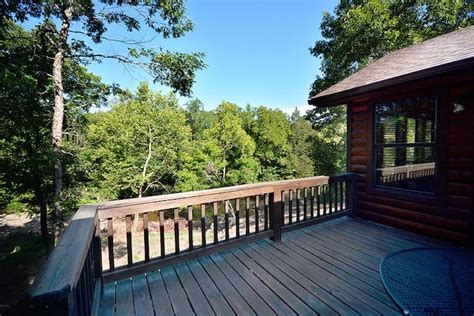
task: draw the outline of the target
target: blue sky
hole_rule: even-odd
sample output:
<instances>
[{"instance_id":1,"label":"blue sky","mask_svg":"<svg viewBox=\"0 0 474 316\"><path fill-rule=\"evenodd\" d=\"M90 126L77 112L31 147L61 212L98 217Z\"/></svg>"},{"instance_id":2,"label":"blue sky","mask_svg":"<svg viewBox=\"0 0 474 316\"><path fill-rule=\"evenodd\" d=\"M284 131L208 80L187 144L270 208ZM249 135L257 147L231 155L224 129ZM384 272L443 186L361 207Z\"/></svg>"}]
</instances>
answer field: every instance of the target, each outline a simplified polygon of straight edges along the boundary
<instances>
[{"instance_id":1,"label":"blue sky","mask_svg":"<svg viewBox=\"0 0 474 316\"><path fill-rule=\"evenodd\" d=\"M333 11L337 1L297 0L187 0L188 16L193 20L195 27L194 31L179 39L164 40L158 37L147 46L187 52L204 52L206 56L205 61L208 67L197 74L193 95L202 101L207 109L215 108L223 99L243 106L249 103L255 106L262 105L282 109L297 106L306 106L309 87L318 71L319 61L309 54L308 48L317 40L321 38L319 27L324 11ZM110 83L115 82L126 88L134 89L140 81L146 80L151 82L152 78L140 71L129 72L116 62L109 61L98 64L89 65L89 69L102 77L105 82ZM111 28L108 36L117 38L130 37L136 38L150 37L146 31L131 35L118 28ZM122 52L122 48L112 43L103 43L99 50ZM167 91L166 88L154 85L157 90Z\"/></svg>"}]
</instances>

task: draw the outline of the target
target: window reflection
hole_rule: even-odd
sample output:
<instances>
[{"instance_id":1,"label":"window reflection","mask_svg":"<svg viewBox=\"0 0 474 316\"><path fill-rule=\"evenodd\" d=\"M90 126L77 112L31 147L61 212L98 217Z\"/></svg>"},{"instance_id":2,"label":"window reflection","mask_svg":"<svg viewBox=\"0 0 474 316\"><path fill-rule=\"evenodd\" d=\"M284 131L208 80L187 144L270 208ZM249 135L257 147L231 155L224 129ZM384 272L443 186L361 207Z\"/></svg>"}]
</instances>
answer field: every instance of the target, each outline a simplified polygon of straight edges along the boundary
<instances>
[{"instance_id":1,"label":"window reflection","mask_svg":"<svg viewBox=\"0 0 474 316\"><path fill-rule=\"evenodd\" d=\"M435 188L435 155L436 133L436 97L416 97L402 100L398 100L377 104L375 108L375 135L374 139L375 149L375 175L377 185L417 191L434 192Z\"/></svg>"}]
</instances>

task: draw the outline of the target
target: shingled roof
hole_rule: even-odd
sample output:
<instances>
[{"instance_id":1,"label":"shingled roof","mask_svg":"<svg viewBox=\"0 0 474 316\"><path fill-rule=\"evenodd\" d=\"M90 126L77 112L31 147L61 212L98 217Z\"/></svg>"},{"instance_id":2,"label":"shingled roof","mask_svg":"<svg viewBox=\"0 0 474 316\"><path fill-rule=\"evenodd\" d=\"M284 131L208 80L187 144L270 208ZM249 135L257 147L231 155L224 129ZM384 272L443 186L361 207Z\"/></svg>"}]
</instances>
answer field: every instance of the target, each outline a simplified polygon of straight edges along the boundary
<instances>
[{"instance_id":1,"label":"shingled roof","mask_svg":"<svg viewBox=\"0 0 474 316\"><path fill-rule=\"evenodd\" d=\"M331 106L341 104L350 97L363 93L411 80L419 79L467 67L474 66L474 26L470 26L423 42L388 54L313 97L308 100L309 104L320 106Z\"/></svg>"}]
</instances>

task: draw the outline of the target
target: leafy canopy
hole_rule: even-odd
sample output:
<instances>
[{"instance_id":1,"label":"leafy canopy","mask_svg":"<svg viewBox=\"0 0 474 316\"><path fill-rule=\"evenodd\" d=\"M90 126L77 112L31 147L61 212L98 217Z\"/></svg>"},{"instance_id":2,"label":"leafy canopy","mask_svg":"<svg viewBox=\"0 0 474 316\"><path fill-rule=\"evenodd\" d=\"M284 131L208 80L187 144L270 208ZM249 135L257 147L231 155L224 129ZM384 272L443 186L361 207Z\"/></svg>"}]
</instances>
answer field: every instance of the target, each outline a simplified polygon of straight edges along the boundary
<instances>
[{"instance_id":1,"label":"leafy canopy","mask_svg":"<svg viewBox=\"0 0 474 316\"><path fill-rule=\"evenodd\" d=\"M105 59L113 59L128 67L134 67L144 70L152 76L155 82L171 87L175 91L184 96L191 95L196 72L206 66L203 60L204 53L183 53L169 51L161 47L153 50L146 45L160 35L164 39L181 37L193 29L193 24L186 15L185 0L137 1L114 1L110 0L97 3L90 0L70 1L61 1L47 0L45 1L1 1L0 6L0 11L3 17L0 21L0 30L10 21L20 22L33 21L41 30L44 38L57 46L59 33L56 25L69 23L68 31L69 35L65 57L71 59L80 64L87 64L94 61L100 62ZM129 39L125 37L115 38L109 36L108 31L112 27L121 27L131 35L139 31L152 31L147 33L152 35L139 40ZM102 53L97 51L95 44L112 41L116 46L123 47L128 54ZM67 13L71 15L70 20Z\"/></svg>"}]
</instances>

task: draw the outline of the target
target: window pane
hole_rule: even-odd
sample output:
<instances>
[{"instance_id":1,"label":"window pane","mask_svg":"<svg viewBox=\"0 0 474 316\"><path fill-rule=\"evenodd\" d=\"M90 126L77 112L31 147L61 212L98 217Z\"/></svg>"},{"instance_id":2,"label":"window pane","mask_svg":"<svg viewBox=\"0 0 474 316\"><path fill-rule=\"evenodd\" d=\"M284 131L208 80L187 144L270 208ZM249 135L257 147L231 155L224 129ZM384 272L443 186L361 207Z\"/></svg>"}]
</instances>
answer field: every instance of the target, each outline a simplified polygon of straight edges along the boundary
<instances>
[{"instance_id":1,"label":"window pane","mask_svg":"<svg viewBox=\"0 0 474 316\"><path fill-rule=\"evenodd\" d=\"M435 188L435 146L402 146L390 147L380 146L376 148L376 184L379 185L398 188L428 192L434 192Z\"/></svg>"},{"instance_id":2,"label":"window pane","mask_svg":"<svg viewBox=\"0 0 474 316\"><path fill-rule=\"evenodd\" d=\"M415 97L402 100L398 100L377 104L375 112L375 142L379 144L408 143L434 143L436 131L435 129L436 123L436 97Z\"/></svg>"}]
</instances>

